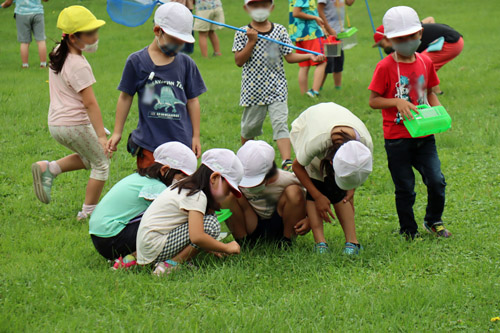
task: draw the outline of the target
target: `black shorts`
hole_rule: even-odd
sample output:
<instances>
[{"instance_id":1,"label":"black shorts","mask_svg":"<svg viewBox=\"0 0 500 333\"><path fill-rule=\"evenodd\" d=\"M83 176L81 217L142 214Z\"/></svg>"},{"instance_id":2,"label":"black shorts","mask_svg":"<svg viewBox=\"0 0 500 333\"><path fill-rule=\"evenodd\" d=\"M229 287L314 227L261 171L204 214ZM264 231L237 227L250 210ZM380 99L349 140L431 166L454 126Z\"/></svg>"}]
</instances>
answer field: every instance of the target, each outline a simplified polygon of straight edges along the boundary
<instances>
[{"instance_id":1,"label":"black shorts","mask_svg":"<svg viewBox=\"0 0 500 333\"><path fill-rule=\"evenodd\" d=\"M95 235L91 235L91 238L96 249L103 257L110 260L114 260L121 256L123 257L136 251L136 242L137 234L140 222L135 222L133 223L129 223L120 233L115 236L107 238L100 237Z\"/></svg>"},{"instance_id":2,"label":"black shorts","mask_svg":"<svg viewBox=\"0 0 500 333\"><path fill-rule=\"evenodd\" d=\"M256 228L252 234L247 235L246 239L251 243L255 243L257 240L261 241L272 242L282 240L283 236L284 228L283 220L276 210L273 214L270 219L263 219L260 217L258 217L258 223Z\"/></svg>"},{"instance_id":3,"label":"black shorts","mask_svg":"<svg viewBox=\"0 0 500 333\"><path fill-rule=\"evenodd\" d=\"M325 74L336 73L342 72L343 71L344 57L344 52L342 49L340 57L328 57L327 60L327 64L325 70Z\"/></svg>"},{"instance_id":4,"label":"black shorts","mask_svg":"<svg viewBox=\"0 0 500 333\"><path fill-rule=\"evenodd\" d=\"M341 201L345 196L347 192L344 190L340 189L333 178L326 176L323 182L315 179L311 179L315 187L324 195L329 199L332 204L335 204ZM311 201L315 201L308 191L306 195L306 200Z\"/></svg>"}]
</instances>

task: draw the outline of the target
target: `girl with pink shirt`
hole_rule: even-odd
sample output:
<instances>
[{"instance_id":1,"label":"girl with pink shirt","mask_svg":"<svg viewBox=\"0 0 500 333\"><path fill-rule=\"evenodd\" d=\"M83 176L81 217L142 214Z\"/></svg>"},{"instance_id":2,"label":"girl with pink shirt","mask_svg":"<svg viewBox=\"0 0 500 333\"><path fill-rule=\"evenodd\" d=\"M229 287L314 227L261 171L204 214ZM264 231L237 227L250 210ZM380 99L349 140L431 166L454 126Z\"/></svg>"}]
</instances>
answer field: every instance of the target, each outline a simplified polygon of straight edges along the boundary
<instances>
[{"instance_id":1,"label":"girl with pink shirt","mask_svg":"<svg viewBox=\"0 0 500 333\"><path fill-rule=\"evenodd\" d=\"M58 175L65 172L83 169L91 169L90 178L87 185L85 199L82 209L77 216L79 220L89 217L97 204L109 172L109 158L105 147L107 140L100 109L91 86L96 82L90 66L82 52L96 52L98 43L98 29L106 23L102 20L98 20L87 8L80 6L71 6L62 10L58 18L57 27L63 31L61 43L56 46L50 54L49 73L50 103L48 119L49 131L56 141L73 151L74 153L55 161L38 161L32 165L32 170L35 194L41 202L48 204L51 199L51 189L53 181Z\"/></svg>"}]
</instances>

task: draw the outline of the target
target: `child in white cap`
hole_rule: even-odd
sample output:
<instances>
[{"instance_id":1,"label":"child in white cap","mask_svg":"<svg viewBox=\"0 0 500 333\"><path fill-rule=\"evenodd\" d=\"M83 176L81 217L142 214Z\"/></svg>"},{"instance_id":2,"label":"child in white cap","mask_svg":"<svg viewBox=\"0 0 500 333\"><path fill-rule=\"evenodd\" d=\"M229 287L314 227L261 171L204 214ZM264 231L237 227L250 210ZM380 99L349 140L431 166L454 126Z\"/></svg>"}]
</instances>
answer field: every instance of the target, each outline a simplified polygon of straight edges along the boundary
<instances>
[{"instance_id":1,"label":"child in white cap","mask_svg":"<svg viewBox=\"0 0 500 333\"><path fill-rule=\"evenodd\" d=\"M294 172L307 190L307 213L316 244L314 250L318 253L328 253L329 248L324 235L323 222L331 222L331 218L335 218L330 207L332 203L345 235L345 245L343 253L349 255L358 255L361 248L356 235L353 197L355 189L363 184L372 170L372 158L373 144L370 134L362 121L347 109L334 103L321 103L306 109L292 124L291 139L296 155L293 165Z\"/></svg>"},{"instance_id":2,"label":"child in white cap","mask_svg":"<svg viewBox=\"0 0 500 333\"><path fill-rule=\"evenodd\" d=\"M38 161L32 165L32 171L35 193L40 201L47 204L51 201L51 192L53 181L59 174L76 170L91 169L90 178L87 185L84 203L81 211L77 214L77 219L84 219L90 216L98 202L109 173L109 162L106 146L107 139L100 108L96 99L92 86L96 81L90 65L84 56L82 52L93 52L97 50L99 35L97 30L106 23L102 20L98 20L87 8L80 6L71 6L62 10L57 21L57 27L63 31L61 42L50 52L49 75L50 101L48 120L49 131L54 139L74 153L55 161Z\"/></svg>"},{"instance_id":3,"label":"child in white cap","mask_svg":"<svg viewBox=\"0 0 500 333\"><path fill-rule=\"evenodd\" d=\"M177 268L179 263L193 258L198 252L199 248L221 255L226 254L237 254L241 251L238 243L234 241L226 244L216 240L220 233L220 225L213 213L227 197L231 192L237 197L242 197L238 187L243 175L243 167L240 161L232 151L225 149L212 149L205 152L202 157L202 165L190 176L182 180L166 190L154 201L144 214L137 235L137 260L140 265L156 264L154 274L160 275L168 273L172 270Z\"/></svg>"},{"instance_id":4,"label":"child in white cap","mask_svg":"<svg viewBox=\"0 0 500 333\"><path fill-rule=\"evenodd\" d=\"M193 16L187 7L177 2L170 2L159 7L156 11L154 17L155 24L153 30L155 37L151 44L143 49L132 54L128 57L118 89L121 91L117 104L114 132L108 142L107 148L111 151L115 151L122 137L124 125L131 107L134 95L138 94L139 121L136 129L132 131L127 144L127 149L132 155L137 157L137 168L149 167L154 161L153 152L163 142L178 141L191 148L197 157L201 156L200 129L200 107L198 96L206 91L206 87L199 71L193 60L187 55L180 53L185 43L194 43L192 33Z\"/></svg>"},{"instance_id":5,"label":"child in white cap","mask_svg":"<svg viewBox=\"0 0 500 333\"><path fill-rule=\"evenodd\" d=\"M147 168L138 169L135 173L126 177L113 186L96 207L89 221L89 232L96 250L104 257L109 260L116 260L114 268L131 267L135 262L136 240L137 232L143 213L160 194L170 185L194 173L197 167L197 160L191 149L178 142L169 142L161 145L154 150L155 163Z\"/></svg>"},{"instance_id":6,"label":"child in white cap","mask_svg":"<svg viewBox=\"0 0 500 333\"><path fill-rule=\"evenodd\" d=\"M253 246L257 241L277 242L285 246L291 245L292 238L297 234L304 235L310 230L308 221L306 217L305 192L295 174L278 169L275 162L275 151L269 144L263 141L251 141L245 143L239 150L237 155L244 167L244 175L239 187L243 195L241 198L230 197L224 204L224 208L230 208L233 214L226 222L233 236L238 243Z\"/></svg>"},{"instance_id":7,"label":"child in white cap","mask_svg":"<svg viewBox=\"0 0 500 333\"><path fill-rule=\"evenodd\" d=\"M242 75L240 99L240 106L244 107L241 122L241 144L263 134L263 124L268 112L273 132L273 138L276 142L281 156L282 161L281 168L291 172L291 148L288 125L288 90L287 81L283 64L283 58L289 63L295 63L305 61L322 61L325 57L308 54L297 54L290 48L258 38L258 33L287 44L292 44L286 28L279 24L272 22L268 19L274 7L274 2L270 0L244 0L244 8L252 19L251 23L241 28L247 32L236 31L232 50L235 54L235 61L237 66L242 67Z\"/></svg>"},{"instance_id":8,"label":"child in white cap","mask_svg":"<svg viewBox=\"0 0 500 333\"><path fill-rule=\"evenodd\" d=\"M434 135L413 139L403 123L405 115L408 119L413 119L412 110L418 113L416 105L426 104L432 106L440 105L438 98L431 90L440 83L433 64L429 57L415 52L421 43L422 27L418 15L411 7L399 6L388 10L384 16L383 23L386 37L390 40L395 51L378 63L368 89L371 90L369 105L375 109L382 109L384 136L389 168L395 187L396 205L400 226L400 233L408 239L414 239L419 233L413 210L416 194L414 190L415 182L413 167L419 171L428 190L428 201L424 223L424 228L439 237L450 237L451 233L443 226L442 218L445 202L445 190L446 184L436 147Z\"/></svg>"}]
</instances>

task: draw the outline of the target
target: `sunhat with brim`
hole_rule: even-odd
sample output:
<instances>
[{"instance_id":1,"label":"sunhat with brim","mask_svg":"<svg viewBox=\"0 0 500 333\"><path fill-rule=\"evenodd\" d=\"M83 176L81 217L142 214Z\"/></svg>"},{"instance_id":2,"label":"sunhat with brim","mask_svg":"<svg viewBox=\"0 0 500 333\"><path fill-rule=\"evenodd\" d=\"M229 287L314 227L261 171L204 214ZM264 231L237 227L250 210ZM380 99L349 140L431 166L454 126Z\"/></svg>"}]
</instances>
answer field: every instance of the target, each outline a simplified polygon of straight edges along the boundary
<instances>
[{"instance_id":1,"label":"sunhat with brim","mask_svg":"<svg viewBox=\"0 0 500 333\"><path fill-rule=\"evenodd\" d=\"M153 153L154 161L164 165L168 165L172 169L179 170L188 176L192 175L196 171L197 165L197 159L195 155L192 150L185 145L179 142L174 141L172 142L168 142L161 145L156 148Z\"/></svg>"},{"instance_id":2,"label":"sunhat with brim","mask_svg":"<svg viewBox=\"0 0 500 333\"><path fill-rule=\"evenodd\" d=\"M263 182L267 173L273 168L273 164L275 157L275 152L272 146L270 146L267 142L259 140L249 140L238 150L237 155L244 167L244 174L239 186L247 188L250 187L255 187Z\"/></svg>"},{"instance_id":3,"label":"sunhat with brim","mask_svg":"<svg viewBox=\"0 0 500 333\"><path fill-rule=\"evenodd\" d=\"M192 35L193 16L187 7L177 2L170 2L160 6L156 11L154 17L154 22L168 35L176 38L188 43L193 43L196 41Z\"/></svg>"},{"instance_id":4,"label":"sunhat with brim","mask_svg":"<svg viewBox=\"0 0 500 333\"><path fill-rule=\"evenodd\" d=\"M417 13L413 8L405 6L397 6L389 9L385 14L383 18L383 24L385 31L385 36L390 39L393 38L406 36L411 35L423 29Z\"/></svg>"},{"instance_id":5,"label":"sunhat with brim","mask_svg":"<svg viewBox=\"0 0 500 333\"><path fill-rule=\"evenodd\" d=\"M227 149L216 148L206 151L202 156L202 163L214 172L219 172L226 181L231 186L231 191L237 198L241 198L241 193L238 187L244 174L243 166L238 157L231 151Z\"/></svg>"},{"instance_id":6,"label":"sunhat with brim","mask_svg":"<svg viewBox=\"0 0 500 333\"><path fill-rule=\"evenodd\" d=\"M97 29L103 26L106 22L103 20L97 19L93 13L83 6L75 5L63 9L58 17L57 24L57 28L62 30L63 34L73 34L79 32L83 32L92 31Z\"/></svg>"}]
</instances>

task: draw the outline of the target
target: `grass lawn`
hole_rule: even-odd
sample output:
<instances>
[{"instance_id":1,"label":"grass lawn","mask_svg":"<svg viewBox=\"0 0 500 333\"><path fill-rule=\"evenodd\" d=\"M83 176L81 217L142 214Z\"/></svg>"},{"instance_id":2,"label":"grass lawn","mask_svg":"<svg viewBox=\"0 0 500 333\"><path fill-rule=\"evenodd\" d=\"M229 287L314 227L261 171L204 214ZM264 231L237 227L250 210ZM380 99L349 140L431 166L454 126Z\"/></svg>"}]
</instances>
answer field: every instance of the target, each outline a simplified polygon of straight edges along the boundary
<instances>
[{"instance_id":1,"label":"grass lawn","mask_svg":"<svg viewBox=\"0 0 500 333\"><path fill-rule=\"evenodd\" d=\"M343 234L337 222L324 228L333 253L322 256L312 254L313 239L311 234L299 239L293 249L287 252L261 247L224 260L203 256L196 259L197 270L183 270L164 279L154 278L146 272L111 272L107 263L95 250L88 234L88 225L74 219L83 201L88 172L82 171L61 175L54 184L52 204L44 205L37 200L32 189L31 163L41 159L57 159L69 153L50 136L47 126L49 93L47 70L39 69L35 44L30 47L30 70L21 70L13 8L0 10L0 78L0 254L0 331L210 331L442 331L500 331L500 322L491 322L490 318L500 315L500 218L499 132L500 74L498 21L499 3L495 0L485 0L473 6L471 2L451 0L371 1L375 24L379 25L386 10L394 5L405 4L413 6L421 17L434 16L437 21L449 24L464 35L465 48L462 54L438 72L446 95L439 98L453 118L453 129L437 136L438 148L448 186L444 219L454 238L442 241L426 235L421 241L406 243L395 234L398 225L392 184L384 151L380 111L369 109L367 88L379 56L377 50L371 48L372 33L364 2L359 0L349 10L352 24L358 28L358 46L346 52L343 89L335 92L331 76L319 102L333 101L350 109L367 124L375 143L374 171L365 185L356 192L356 205L358 236L366 250L355 260L342 258ZM113 23L105 11L105 0L74 1L52 0L45 4L47 44L50 49L61 36L55 25L60 9L73 4L83 4L108 23L100 33L99 52L87 55L97 80L94 87L103 115L105 126L112 130L118 93L116 89L127 56L152 41L151 22L137 28L127 28ZM209 88L202 98L202 150L217 147L238 150L241 109L238 105L241 70L235 65L231 51L233 31L219 30L223 57L202 60L197 44L194 57ZM289 122L314 102L299 94L297 80L298 66L286 64L289 87ZM111 164L111 172L105 191L134 170L135 160L127 154L123 140ZM224 0L226 23L238 26L246 25L250 20L242 9L243 0ZM416 218L422 223L426 202L425 187L417 176ZM271 19L286 25L288 16L286 0L279 0ZM135 101L124 131L124 139L137 123L137 107ZM264 140L272 142L271 125L266 121Z\"/></svg>"}]
</instances>

